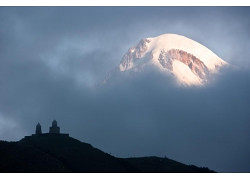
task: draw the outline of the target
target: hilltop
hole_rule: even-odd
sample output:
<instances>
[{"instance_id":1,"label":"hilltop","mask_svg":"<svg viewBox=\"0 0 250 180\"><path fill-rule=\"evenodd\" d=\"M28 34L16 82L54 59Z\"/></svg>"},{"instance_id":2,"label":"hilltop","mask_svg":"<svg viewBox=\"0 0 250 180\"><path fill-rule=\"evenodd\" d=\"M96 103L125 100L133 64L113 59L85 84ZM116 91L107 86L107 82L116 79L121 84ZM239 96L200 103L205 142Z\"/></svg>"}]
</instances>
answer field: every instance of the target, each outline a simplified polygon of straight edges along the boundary
<instances>
[{"instance_id":1,"label":"hilltop","mask_svg":"<svg viewBox=\"0 0 250 180\"><path fill-rule=\"evenodd\" d=\"M27 136L19 141L13 142L0 141L0 172L214 172L206 168L201 168L191 165L186 165L167 158L153 157L123 158L117 158L96 148L89 144L80 141L69 136L58 134L43 134L39 135Z\"/></svg>"}]
</instances>

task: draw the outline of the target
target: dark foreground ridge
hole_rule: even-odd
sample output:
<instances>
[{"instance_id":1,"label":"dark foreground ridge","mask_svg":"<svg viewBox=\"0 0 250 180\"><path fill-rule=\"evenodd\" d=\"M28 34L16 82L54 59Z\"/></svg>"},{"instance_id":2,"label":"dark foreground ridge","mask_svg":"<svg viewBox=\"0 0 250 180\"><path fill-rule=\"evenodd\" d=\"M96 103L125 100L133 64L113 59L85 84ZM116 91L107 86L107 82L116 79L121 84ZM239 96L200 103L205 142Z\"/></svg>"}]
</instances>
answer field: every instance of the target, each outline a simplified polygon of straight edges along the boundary
<instances>
[{"instance_id":1,"label":"dark foreground ridge","mask_svg":"<svg viewBox=\"0 0 250 180\"><path fill-rule=\"evenodd\" d=\"M200 168L193 165L186 165L167 158L153 157L127 158L117 158L94 147L89 144L80 141L69 136L69 134L60 134L60 127L57 126L57 122L54 120L49 130L49 133L42 133L41 126L38 122L35 133L31 136L27 136L16 142L12 142L0 141L0 172L183 172L187 173L196 172L200 173L203 172L207 173L212 171L207 168Z\"/></svg>"},{"instance_id":2,"label":"dark foreground ridge","mask_svg":"<svg viewBox=\"0 0 250 180\"><path fill-rule=\"evenodd\" d=\"M89 144L81 142L68 136L62 136L59 134L41 134L43 135L29 136L24 138L17 142L12 142L0 141L0 172L214 172L206 168L201 168L191 165L186 165L167 158L153 157L129 158L117 158L93 147Z\"/></svg>"}]
</instances>

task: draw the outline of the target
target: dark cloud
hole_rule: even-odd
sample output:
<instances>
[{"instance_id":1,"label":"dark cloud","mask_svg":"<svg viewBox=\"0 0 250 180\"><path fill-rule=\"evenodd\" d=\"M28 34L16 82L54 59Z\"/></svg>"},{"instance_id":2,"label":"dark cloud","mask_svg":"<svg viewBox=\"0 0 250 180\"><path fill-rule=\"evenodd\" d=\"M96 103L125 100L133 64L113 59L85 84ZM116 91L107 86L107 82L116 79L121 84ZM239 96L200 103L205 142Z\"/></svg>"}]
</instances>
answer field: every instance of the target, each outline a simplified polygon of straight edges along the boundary
<instances>
[{"instance_id":1,"label":"dark cloud","mask_svg":"<svg viewBox=\"0 0 250 180\"><path fill-rule=\"evenodd\" d=\"M118 156L138 156L153 155L166 156L183 162L209 167L216 170L230 172L249 171L250 148L249 141L250 114L249 107L250 95L249 50L249 8L209 7L210 8L192 7L85 7L0 7L0 14L0 121L0 139L19 139L26 135L33 133L35 125L39 120L42 125L43 131L47 132L52 118L56 118L63 131L68 132L74 137L90 143L99 148ZM225 60L234 65L218 74L210 84L202 88L186 88L176 86L173 77L167 77L152 69L132 77L119 77L110 83L98 87L94 85L103 80L107 72L115 67L129 47L134 45L142 38L159 35L164 33L176 33L185 35L207 46Z\"/></svg>"}]
</instances>

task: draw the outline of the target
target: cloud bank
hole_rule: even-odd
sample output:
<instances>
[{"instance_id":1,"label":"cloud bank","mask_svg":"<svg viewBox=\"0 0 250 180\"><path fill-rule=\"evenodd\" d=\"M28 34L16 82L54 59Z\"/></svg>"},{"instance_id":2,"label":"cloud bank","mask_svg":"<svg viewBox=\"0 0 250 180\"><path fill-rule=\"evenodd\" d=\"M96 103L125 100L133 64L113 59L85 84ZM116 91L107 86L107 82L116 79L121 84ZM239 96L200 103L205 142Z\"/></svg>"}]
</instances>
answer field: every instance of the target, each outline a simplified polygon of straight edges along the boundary
<instances>
[{"instance_id":1,"label":"cloud bank","mask_svg":"<svg viewBox=\"0 0 250 180\"><path fill-rule=\"evenodd\" d=\"M72 136L120 157L153 155L166 156L182 162L203 166L207 166L212 169L225 172L249 172L250 147L249 142L250 113L249 108L250 97L249 48L249 8L219 8L149 7L71 7L51 8L30 7L8 8L0 7L0 14L0 83L0 139L18 140L24 136L33 133L35 125L38 121L42 124L42 130L47 132L53 117L57 119L59 124L64 132L69 132ZM234 66L223 70L218 74L210 84L203 88L185 88L176 86L172 77L167 77L152 69L132 77L119 77L111 83L100 87L94 85L103 80L107 72L119 64L122 56L128 48L136 44L142 38L156 36L164 33L175 33L184 35L206 46Z\"/></svg>"}]
</instances>

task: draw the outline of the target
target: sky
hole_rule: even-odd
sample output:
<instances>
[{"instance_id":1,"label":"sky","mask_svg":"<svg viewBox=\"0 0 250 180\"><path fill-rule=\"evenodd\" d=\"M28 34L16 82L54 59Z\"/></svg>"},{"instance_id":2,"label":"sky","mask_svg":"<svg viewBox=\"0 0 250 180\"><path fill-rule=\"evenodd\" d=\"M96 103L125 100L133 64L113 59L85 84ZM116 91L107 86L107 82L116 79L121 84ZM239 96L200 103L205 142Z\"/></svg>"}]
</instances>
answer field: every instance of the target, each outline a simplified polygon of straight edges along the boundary
<instances>
[{"instance_id":1,"label":"sky","mask_svg":"<svg viewBox=\"0 0 250 180\"><path fill-rule=\"evenodd\" d=\"M250 45L249 41L250 33L250 8L246 7L0 7L0 139L14 141L34 133L37 122L41 123L43 132L47 132L53 119L57 120L62 132L69 133L72 137L91 144L96 147L115 156L122 157L147 156L165 156L183 163L206 167L221 172L250 172L250 73ZM173 78L164 76L153 69L144 72L132 77L119 77L110 84L99 86L108 72L117 67L123 56L131 46L135 46L142 38L153 37L166 33L173 33L183 35L196 41L206 46L221 58L231 64L230 68L222 69L220 73L216 74L213 81L204 87L180 87L175 84Z\"/></svg>"}]
</instances>

